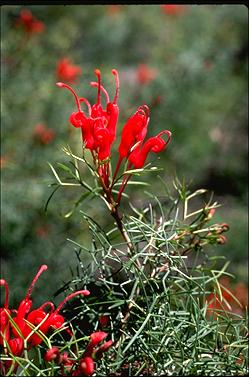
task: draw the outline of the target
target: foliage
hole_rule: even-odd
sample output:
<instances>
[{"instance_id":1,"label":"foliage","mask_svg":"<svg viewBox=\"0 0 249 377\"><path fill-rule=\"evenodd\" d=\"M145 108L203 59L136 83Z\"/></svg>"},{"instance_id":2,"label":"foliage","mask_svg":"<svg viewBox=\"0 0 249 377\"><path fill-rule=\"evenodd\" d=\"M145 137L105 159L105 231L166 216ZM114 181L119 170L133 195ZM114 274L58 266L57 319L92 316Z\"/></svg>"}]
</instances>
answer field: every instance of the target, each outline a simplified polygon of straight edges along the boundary
<instances>
[{"instance_id":1,"label":"foliage","mask_svg":"<svg viewBox=\"0 0 249 377\"><path fill-rule=\"evenodd\" d=\"M32 336L42 336L42 343L18 353L1 332L1 369L7 375L96 375L100 376L199 375L245 375L248 371L247 288L243 285L247 275L244 266L247 237L245 205L247 201L246 180L247 64L245 27L249 21L245 6L138 5L82 6L27 6L4 6L2 14L3 50L2 150L1 155L2 189L2 270L12 292L11 307L16 308L35 265L49 264L50 275L45 285L36 288L37 294L33 301L37 307L46 296L54 294L55 301L59 294L89 289L90 296L67 303L61 313L65 325L42 333L40 319L34 324L24 316L25 326L29 326ZM97 90L86 85L92 78L93 67L100 67L110 98L115 98L117 94L107 73L120 71L119 124L124 124L137 108L148 121L147 105L150 109L148 140L157 141L162 151L172 135L172 142L166 153L151 156L138 167L141 139L132 147L133 161L127 153L122 172L114 169L115 164L119 166L120 152L117 147L103 162L99 156L101 146L91 148L85 143L82 151L82 141L72 124L77 127L76 117L71 115L74 103L70 94L55 87L57 80L84 87L83 95L92 103ZM7 319L25 346L30 340L11 316L19 310L9 311L5 304L1 310L1 326L5 326ZM97 332L100 344L102 334L108 334L110 341L91 348ZM167 142L160 139L160 130L169 128ZM119 125L116 139L123 138L122 129ZM102 117L107 117L107 109L100 112ZM225 253L233 263L226 262Z\"/></svg>"}]
</instances>

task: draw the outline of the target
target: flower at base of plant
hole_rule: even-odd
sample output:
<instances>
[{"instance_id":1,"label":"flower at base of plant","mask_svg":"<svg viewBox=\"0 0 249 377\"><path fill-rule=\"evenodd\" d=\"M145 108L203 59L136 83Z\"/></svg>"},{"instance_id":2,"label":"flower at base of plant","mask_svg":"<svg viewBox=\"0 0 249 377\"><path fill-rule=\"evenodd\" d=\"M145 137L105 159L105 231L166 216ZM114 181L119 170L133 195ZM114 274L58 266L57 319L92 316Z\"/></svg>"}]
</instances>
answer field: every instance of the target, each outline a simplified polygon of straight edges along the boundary
<instances>
[{"instance_id":1,"label":"flower at base of plant","mask_svg":"<svg viewBox=\"0 0 249 377\"><path fill-rule=\"evenodd\" d=\"M48 362L55 360L59 361L60 357L60 353L58 347L53 347L47 351L44 357L44 360Z\"/></svg>"},{"instance_id":2,"label":"flower at base of plant","mask_svg":"<svg viewBox=\"0 0 249 377\"><path fill-rule=\"evenodd\" d=\"M81 358L80 366L80 370L83 374L83 375L87 376L91 376L94 372L94 362L92 358L88 356Z\"/></svg>"},{"instance_id":3,"label":"flower at base of plant","mask_svg":"<svg viewBox=\"0 0 249 377\"><path fill-rule=\"evenodd\" d=\"M50 330L62 328L65 322L64 317L59 312L67 301L77 295L87 296L91 293L87 290L82 290L69 294L59 305L55 310L53 302L46 302L37 309L31 310L32 305L31 294L35 284L41 274L47 269L47 265L42 265L38 271L29 288L25 297L21 302L17 310L13 309L9 309L8 305L9 295L8 283L3 279L0 280L0 285L5 287L5 302L3 308L0 308L0 328L1 332L0 337L0 342L4 347L4 352L11 357L11 354L15 356L22 356L24 341L26 339L29 349L39 344L43 341L43 337ZM6 373L12 364L12 360L11 363L4 363L5 371ZM48 306L48 312L43 309ZM37 327L36 331L32 330Z\"/></svg>"},{"instance_id":4,"label":"flower at base of plant","mask_svg":"<svg viewBox=\"0 0 249 377\"><path fill-rule=\"evenodd\" d=\"M53 347L48 350L44 356L44 360L47 362L55 362L56 364L61 366L62 375L64 375L64 368L74 376L79 376L83 374L85 376L91 376L94 372L95 368L94 361L102 358L104 353L112 346L113 342L110 340L106 342L99 346L99 344L106 338L108 334L102 331L98 331L90 334L90 340L85 351L78 362L77 357L74 361L71 357L70 360L67 352L60 354L58 347Z\"/></svg>"},{"instance_id":5,"label":"flower at base of plant","mask_svg":"<svg viewBox=\"0 0 249 377\"><path fill-rule=\"evenodd\" d=\"M21 10L20 15L16 22L16 26L22 26L27 33L31 35L31 34L40 33L44 31L45 27L44 23L34 17L30 10L26 9L22 9L24 10Z\"/></svg>"},{"instance_id":6,"label":"flower at base of plant","mask_svg":"<svg viewBox=\"0 0 249 377\"><path fill-rule=\"evenodd\" d=\"M93 354L95 359L101 359L103 356L104 352L105 352L113 345L113 341L111 340L108 341L103 344L95 351L94 352Z\"/></svg>"},{"instance_id":7,"label":"flower at base of plant","mask_svg":"<svg viewBox=\"0 0 249 377\"><path fill-rule=\"evenodd\" d=\"M100 331L99 331L92 333L90 336L90 341L88 345L84 354L86 356L92 356L94 349L95 345L96 346L106 338L108 334L106 332Z\"/></svg>"},{"instance_id":8,"label":"flower at base of plant","mask_svg":"<svg viewBox=\"0 0 249 377\"><path fill-rule=\"evenodd\" d=\"M58 80L62 80L65 81L69 83L75 83L77 80L78 76L82 74L82 68L78 66L73 64L71 59L66 57L59 60L56 67L56 75Z\"/></svg>"}]
</instances>

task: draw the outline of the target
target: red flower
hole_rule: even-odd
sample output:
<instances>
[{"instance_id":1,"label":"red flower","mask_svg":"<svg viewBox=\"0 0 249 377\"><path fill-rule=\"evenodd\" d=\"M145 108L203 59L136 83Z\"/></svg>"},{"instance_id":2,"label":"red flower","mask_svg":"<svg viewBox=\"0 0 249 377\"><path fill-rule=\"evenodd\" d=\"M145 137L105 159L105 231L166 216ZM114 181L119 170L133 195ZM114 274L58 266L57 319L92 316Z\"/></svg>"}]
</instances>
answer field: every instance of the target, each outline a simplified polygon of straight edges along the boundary
<instances>
[{"instance_id":1,"label":"red flower","mask_svg":"<svg viewBox=\"0 0 249 377\"><path fill-rule=\"evenodd\" d=\"M45 27L44 23L41 21L37 19L32 15L31 11L27 9L23 9L21 12L19 17L16 22L16 26L22 26L28 34L40 33L44 31Z\"/></svg>"},{"instance_id":2,"label":"red flower","mask_svg":"<svg viewBox=\"0 0 249 377\"><path fill-rule=\"evenodd\" d=\"M147 105L141 105L137 110L128 120L124 126L122 131L121 140L118 150L119 150L120 159L127 158L131 150L138 142L142 142L146 136L148 123L149 123L149 109Z\"/></svg>"},{"instance_id":3,"label":"red flower","mask_svg":"<svg viewBox=\"0 0 249 377\"><path fill-rule=\"evenodd\" d=\"M158 153L164 150L169 142L171 137L171 132L167 130L160 132L157 136L149 138L144 144L145 145L141 146L141 143L137 144L137 145L130 154L128 158L131 164L136 168L141 168L143 167L148 154L151 151L155 153ZM165 134L167 134L167 139L168 140L164 141L161 136Z\"/></svg>"},{"instance_id":4,"label":"red flower","mask_svg":"<svg viewBox=\"0 0 249 377\"><path fill-rule=\"evenodd\" d=\"M101 359L102 357L104 352L105 352L112 346L113 342L114 341L110 340L106 342L99 347L94 353L94 357L97 359Z\"/></svg>"},{"instance_id":5,"label":"red flower","mask_svg":"<svg viewBox=\"0 0 249 377\"><path fill-rule=\"evenodd\" d=\"M57 82L57 86L66 88L71 91L76 101L77 111L72 113L69 118L70 122L74 127L81 128L83 144L85 148L91 150L93 161L98 172L101 184L105 191L109 201L113 206L113 200L111 190L115 182L116 177L122 162L125 159L129 161L128 168L135 167L143 167L147 156L150 151L157 153L164 150L170 139L172 133L166 129L153 138L148 139L142 147L142 143L146 135L149 121L149 107L145 104L139 106L135 113L130 117L124 126L122 131L121 140L118 148L119 154L119 158L111 182L109 181L110 177L110 165L111 147L116 137L116 130L119 112L117 102L119 91L119 78L118 73L114 68L112 71L116 81L116 90L114 98L111 103L108 93L101 84L101 78L100 71L96 68L95 73L98 79L98 82L91 82L91 86L98 88L97 97L97 102L91 106L87 99L83 97L79 97L71 87L61 82ZM124 175L115 205L120 203L122 193L131 175ZM105 94L106 106L104 109L101 103L101 93ZM81 108L81 103L86 104L88 111L87 115ZM162 139L162 134L167 134L168 138L166 142Z\"/></svg>"},{"instance_id":6,"label":"red flower","mask_svg":"<svg viewBox=\"0 0 249 377\"><path fill-rule=\"evenodd\" d=\"M54 308L54 304L50 302L43 303L40 308L30 311L32 306L32 301L30 297L35 284L41 274L47 269L47 265L42 265L32 282L25 297L21 302L17 310L10 310L8 307L8 283L3 279L0 280L0 285L5 287L6 294L4 307L0 309L1 330L0 339L0 344L6 344L9 346L4 350L7 354L11 353L17 356L21 356L23 352L23 342L25 338L30 348L39 344L42 342L42 335L45 335L51 329L60 329L64 324L64 317L59 313L65 303L76 295L81 294L85 296L90 294L90 292L86 290L77 291L67 296L59 305L55 310ZM11 321L10 322L11 313L15 313L15 315L12 319L15 323L15 327ZM7 372L12 364L6 363L5 366ZM49 313L45 312L44 309L47 305L49 308ZM37 327L37 331L33 332L33 327Z\"/></svg>"},{"instance_id":7,"label":"red flower","mask_svg":"<svg viewBox=\"0 0 249 377\"><path fill-rule=\"evenodd\" d=\"M147 84L155 78L157 74L156 70L154 69L149 68L146 64L141 64L138 66L137 73L137 80L140 84L144 85Z\"/></svg>"},{"instance_id":8,"label":"red flower","mask_svg":"<svg viewBox=\"0 0 249 377\"><path fill-rule=\"evenodd\" d=\"M52 361L53 360L59 360L60 356L60 353L58 347L52 347L52 348L48 350L44 356L44 360L48 362Z\"/></svg>"},{"instance_id":9,"label":"red flower","mask_svg":"<svg viewBox=\"0 0 249 377\"><path fill-rule=\"evenodd\" d=\"M100 343L100 342L106 338L108 334L106 332L100 331L99 331L92 333L90 336L90 341L87 347L85 353L84 351L84 356L91 356L93 355L94 347Z\"/></svg>"},{"instance_id":10,"label":"red flower","mask_svg":"<svg viewBox=\"0 0 249 377\"><path fill-rule=\"evenodd\" d=\"M50 143L55 137L55 132L52 130L46 127L45 125L40 123L35 126L33 134L33 137L42 144L45 145Z\"/></svg>"},{"instance_id":11,"label":"red flower","mask_svg":"<svg viewBox=\"0 0 249 377\"><path fill-rule=\"evenodd\" d=\"M78 66L73 64L70 58L65 57L58 61L56 69L56 73L58 80L62 80L71 83L75 83L77 80L78 76L82 74L82 69Z\"/></svg>"},{"instance_id":12,"label":"red flower","mask_svg":"<svg viewBox=\"0 0 249 377\"><path fill-rule=\"evenodd\" d=\"M108 179L109 179L107 166L104 161L109 159L111 151L111 146L116 137L116 127L119 113L119 109L117 105L117 102L119 90L119 80L118 73L114 68L111 73L115 76L116 84L116 92L113 101L111 102L108 94L104 87L101 84L101 76L100 71L96 68L95 73L98 79L98 82L91 82L91 86L97 87L97 102L91 106L87 99L83 98L84 97L79 98L71 87L64 83L58 82L56 86L68 88L75 97L77 108L77 112L72 113L69 118L71 124L75 127L81 128L82 138L85 148L91 150L94 158L100 162L99 173L102 177L106 185L108 185ZM105 95L106 101L106 107L104 110L101 104L101 91ZM83 102L87 105L88 111L87 115L81 110L81 102Z\"/></svg>"},{"instance_id":13,"label":"red flower","mask_svg":"<svg viewBox=\"0 0 249 377\"><path fill-rule=\"evenodd\" d=\"M164 13L168 15L177 15L182 14L185 10L185 6L183 5L169 4L165 5L167 4L163 5L160 5Z\"/></svg>"},{"instance_id":14,"label":"red flower","mask_svg":"<svg viewBox=\"0 0 249 377\"><path fill-rule=\"evenodd\" d=\"M93 347L100 343L100 342L106 338L108 334L106 332L100 331L96 331L98 332L95 332L90 335L90 339L91 339L89 344Z\"/></svg>"},{"instance_id":15,"label":"red flower","mask_svg":"<svg viewBox=\"0 0 249 377\"><path fill-rule=\"evenodd\" d=\"M80 363L80 369L82 373L86 376L91 376L94 372L94 362L92 358L88 356L84 357L83 357Z\"/></svg>"}]
</instances>

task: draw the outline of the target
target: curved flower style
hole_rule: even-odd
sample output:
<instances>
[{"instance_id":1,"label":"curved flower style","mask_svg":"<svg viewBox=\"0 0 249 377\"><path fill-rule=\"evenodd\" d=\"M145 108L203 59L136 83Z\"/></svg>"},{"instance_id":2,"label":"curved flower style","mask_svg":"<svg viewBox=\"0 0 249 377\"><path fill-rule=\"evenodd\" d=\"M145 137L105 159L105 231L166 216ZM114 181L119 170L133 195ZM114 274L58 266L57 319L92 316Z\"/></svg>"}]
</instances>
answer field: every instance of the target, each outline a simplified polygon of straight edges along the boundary
<instances>
[{"instance_id":1,"label":"curved flower style","mask_svg":"<svg viewBox=\"0 0 249 377\"><path fill-rule=\"evenodd\" d=\"M96 69L97 82L91 82L90 85L97 88L97 102L91 106L88 100L83 97L79 97L69 85L61 82L57 82L57 86L68 89L73 95L76 101L77 111L70 114L69 121L75 127L81 129L84 148L91 151L95 166L99 175L100 181L111 209L115 206L119 205L123 191L127 183L131 176L123 174L123 178L116 202L112 196L112 189L121 164L124 160L128 161L128 169L132 167L137 168L142 168L150 151L158 153L165 149L171 138L171 132L167 130L162 131L156 136L149 139L142 145L147 133L147 129L149 121L149 107L145 104L141 105L127 121L123 127L120 143L118 148L119 158L110 183L110 167L111 147L116 138L116 131L119 113L119 108L117 104L119 93L119 78L118 71L113 68L112 73L115 77L116 87L116 91L113 101L110 101L108 92L101 84L101 75L100 70ZM105 109L101 106L101 94L105 95L106 105ZM88 113L84 112L81 108L81 103L84 103L87 107ZM167 134L167 141L163 141L162 135Z\"/></svg>"},{"instance_id":2,"label":"curved flower style","mask_svg":"<svg viewBox=\"0 0 249 377\"><path fill-rule=\"evenodd\" d=\"M83 290L77 291L67 296L59 305L55 310L53 302L46 302L37 309L31 311L32 303L31 294L35 284L41 274L47 269L47 265L42 265L38 271L29 288L25 297L21 302L17 310L13 309L9 309L8 305L9 295L8 283L3 279L0 280L0 285L5 287L5 302L3 308L0 308L0 344L4 346L4 349L7 354L11 353L16 356L21 356L24 350L24 341L27 342L29 349L41 343L45 334L50 330L61 328L65 322L64 317L59 313L66 302L75 296L80 294L86 296L91 293L87 290ZM7 360L3 366L6 372L11 367L12 361ZM46 307L50 308L48 312L43 309Z\"/></svg>"}]
</instances>

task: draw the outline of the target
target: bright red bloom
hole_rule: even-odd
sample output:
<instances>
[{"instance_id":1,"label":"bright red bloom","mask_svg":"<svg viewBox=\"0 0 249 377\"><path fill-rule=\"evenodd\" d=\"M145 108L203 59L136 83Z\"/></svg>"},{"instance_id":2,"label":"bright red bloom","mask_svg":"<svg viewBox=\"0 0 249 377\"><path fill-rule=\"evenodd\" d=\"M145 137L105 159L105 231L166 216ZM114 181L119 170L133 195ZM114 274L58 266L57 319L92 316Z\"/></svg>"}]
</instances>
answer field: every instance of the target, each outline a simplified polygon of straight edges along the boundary
<instances>
[{"instance_id":1,"label":"bright red bloom","mask_svg":"<svg viewBox=\"0 0 249 377\"><path fill-rule=\"evenodd\" d=\"M169 142L171 137L171 132L167 130L160 132L157 136L149 138L144 144L142 147L140 142L134 149L130 154L128 158L131 164L136 168L141 168L143 167L148 154L151 151L155 153L158 153L164 150ZM162 138L163 134L167 134L167 139L165 142Z\"/></svg>"},{"instance_id":2,"label":"bright red bloom","mask_svg":"<svg viewBox=\"0 0 249 377\"><path fill-rule=\"evenodd\" d=\"M45 27L44 23L41 21L37 19L32 15L31 11L27 9L23 9L21 12L19 17L16 23L17 26L22 26L28 34L40 33L44 31Z\"/></svg>"},{"instance_id":3,"label":"bright red bloom","mask_svg":"<svg viewBox=\"0 0 249 377\"><path fill-rule=\"evenodd\" d=\"M116 93L112 102L110 102L108 93L101 84L101 80L100 71L96 69L95 72L99 82L91 82L91 86L98 88L97 98L97 102L91 106L87 99L78 97L73 89L66 84L59 82L58 81L57 86L66 88L71 91L75 98L77 107L77 112L73 112L70 116L69 120L74 127L81 128L83 141L85 148L95 152L97 155L99 160L104 160L110 157L110 151L111 145L115 139L116 135L116 128L119 111L117 104L119 85L118 72L115 70L111 70L116 79ZM101 92L103 92L106 99L106 107L104 110L101 104ZM83 102L87 105L88 111L87 115L82 111L80 103Z\"/></svg>"},{"instance_id":4,"label":"bright red bloom","mask_svg":"<svg viewBox=\"0 0 249 377\"><path fill-rule=\"evenodd\" d=\"M56 73L58 80L62 80L67 82L70 83L75 83L77 80L78 76L82 74L82 70L81 67L78 66L73 64L70 58L65 57L58 61L56 69Z\"/></svg>"},{"instance_id":5,"label":"bright red bloom","mask_svg":"<svg viewBox=\"0 0 249 377\"><path fill-rule=\"evenodd\" d=\"M39 344L42 342L42 335L47 333L51 329L58 329L62 327L65 321L63 316L59 314L60 311L66 302L77 294L88 295L91 293L87 290L83 290L75 292L67 296L59 305L55 310L54 304L50 302L46 302L37 309L30 311L32 306L31 294L35 284L41 274L47 269L47 265L42 265L32 282L25 297L21 302L17 310L10 310L8 307L8 295L9 295L7 282L3 279L0 280L0 285L5 287L6 294L4 307L0 309L1 330L0 339L0 344L7 344L7 348L5 348L7 355L10 352L17 356L22 356L24 340L25 338L30 348ZM6 363L5 367L7 371L12 364ZM42 333L41 336L37 331L33 332L33 328L35 328ZM49 312L44 311L44 307L49 307ZM15 323L15 327L10 320L10 316ZM16 313L14 317L12 317L12 313Z\"/></svg>"},{"instance_id":6,"label":"bright red bloom","mask_svg":"<svg viewBox=\"0 0 249 377\"><path fill-rule=\"evenodd\" d=\"M164 149L170 140L171 132L167 130L163 131L156 136L147 140L143 146L142 145L146 135L149 121L149 107L145 104L141 105L125 124L122 131L120 143L118 148L119 154L119 158L110 184L110 165L111 147L116 137L116 130L119 112L117 101L119 93L119 78L118 73L114 68L112 71L116 81L116 90L114 98L111 103L108 93L101 84L101 78L100 71L96 68L95 73L98 79L97 83L92 81L90 85L97 88L97 102L91 106L88 100L83 97L79 97L71 87L64 83L58 81L57 86L67 88L73 95L76 102L77 110L70 115L69 119L72 125L77 128L81 128L83 144L85 148L91 150L94 164L99 175L100 181L111 207L119 205L123 191L131 175L124 175L116 201L113 200L111 189L116 182L115 180L123 160L129 161L128 169L132 167L139 168L143 167L147 156L150 151L158 153ZM105 94L106 106L104 109L101 103L101 93ZM88 113L85 113L81 108L81 102L87 106ZM161 136L166 133L168 138L165 142ZM147 78L143 77L143 81L149 80L147 75Z\"/></svg>"},{"instance_id":7,"label":"bright red bloom","mask_svg":"<svg viewBox=\"0 0 249 377\"><path fill-rule=\"evenodd\" d=\"M53 347L49 349L44 356L44 360L48 362L52 361L53 360L58 360L60 355L60 353L58 347Z\"/></svg>"},{"instance_id":8,"label":"bright red bloom","mask_svg":"<svg viewBox=\"0 0 249 377\"><path fill-rule=\"evenodd\" d=\"M146 136L148 123L149 123L149 109L147 105L141 105L137 110L134 115L132 115L124 126L122 131L121 140L118 150L119 150L120 159L127 158L132 149L138 142L142 142Z\"/></svg>"},{"instance_id":9,"label":"bright red bloom","mask_svg":"<svg viewBox=\"0 0 249 377\"><path fill-rule=\"evenodd\" d=\"M94 372L94 362L92 358L88 356L84 357L83 357L80 363L80 369L82 373L86 376L91 376Z\"/></svg>"},{"instance_id":10,"label":"bright red bloom","mask_svg":"<svg viewBox=\"0 0 249 377\"><path fill-rule=\"evenodd\" d=\"M148 67L146 64L141 64L138 66L137 73L137 80L140 84L144 85L147 84L155 78L157 74L156 70Z\"/></svg>"},{"instance_id":11,"label":"bright red bloom","mask_svg":"<svg viewBox=\"0 0 249 377\"><path fill-rule=\"evenodd\" d=\"M100 331L99 331L92 333L90 336L90 341L88 345L84 354L84 356L91 356L93 355L94 347L95 347L102 341L106 338L108 334L106 332Z\"/></svg>"},{"instance_id":12,"label":"bright red bloom","mask_svg":"<svg viewBox=\"0 0 249 377\"><path fill-rule=\"evenodd\" d=\"M106 332L100 331L99 331L92 333L90 336L90 342L89 344L93 347L100 343L100 342L106 338L108 334Z\"/></svg>"},{"instance_id":13,"label":"bright red bloom","mask_svg":"<svg viewBox=\"0 0 249 377\"><path fill-rule=\"evenodd\" d=\"M184 5L168 4L163 4L165 5L160 5L164 13L168 15L177 15L181 14L185 11L185 7Z\"/></svg>"},{"instance_id":14,"label":"bright red bloom","mask_svg":"<svg viewBox=\"0 0 249 377\"><path fill-rule=\"evenodd\" d=\"M35 126L33 134L33 137L42 144L45 145L50 143L55 137L55 132L51 129L47 128L44 124L40 123Z\"/></svg>"},{"instance_id":15,"label":"bright red bloom","mask_svg":"<svg viewBox=\"0 0 249 377\"><path fill-rule=\"evenodd\" d=\"M5 339L8 343L9 337L9 322L10 310L8 309L9 291L8 286L5 280L3 279L0 280L0 285L5 287L5 293L6 291L5 299L5 303L3 308L0 308L0 330L2 335L3 333L3 336L0 336L0 344L3 344Z\"/></svg>"}]
</instances>

